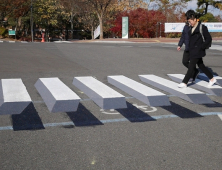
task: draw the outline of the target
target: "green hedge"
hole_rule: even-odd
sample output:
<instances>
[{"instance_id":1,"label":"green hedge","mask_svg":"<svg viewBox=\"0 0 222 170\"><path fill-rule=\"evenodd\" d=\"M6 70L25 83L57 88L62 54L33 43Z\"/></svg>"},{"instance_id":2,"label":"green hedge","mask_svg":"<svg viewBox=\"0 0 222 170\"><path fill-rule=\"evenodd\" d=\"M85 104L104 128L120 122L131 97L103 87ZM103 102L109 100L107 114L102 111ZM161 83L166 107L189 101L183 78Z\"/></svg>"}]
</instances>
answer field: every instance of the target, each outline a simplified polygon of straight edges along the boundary
<instances>
[{"instance_id":1,"label":"green hedge","mask_svg":"<svg viewBox=\"0 0 222 170\"><path fill-rule=\"evenodd\" d=\"M7 35L8 31L8 30L3 27L0 27L0 35L4 37Z\"/></svg>"}]
</instances>

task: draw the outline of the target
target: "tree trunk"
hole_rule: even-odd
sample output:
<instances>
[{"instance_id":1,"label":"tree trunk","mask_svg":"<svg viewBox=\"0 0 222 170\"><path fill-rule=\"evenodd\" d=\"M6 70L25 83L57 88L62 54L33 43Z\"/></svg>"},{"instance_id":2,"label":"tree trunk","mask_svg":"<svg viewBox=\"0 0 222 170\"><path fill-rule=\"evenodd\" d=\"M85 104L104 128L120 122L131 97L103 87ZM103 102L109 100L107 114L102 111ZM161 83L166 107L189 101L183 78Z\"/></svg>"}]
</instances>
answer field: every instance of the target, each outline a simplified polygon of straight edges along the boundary
<instances>
[{"instance_id":1,"label":"tree trunk","mask_svg":"<svg viewBox=\"0 0 222 170\"><path fill-rule=\"evenodd\" d=\"M71 39L73 39L74 38L73 33L73 12L71 12L71 16L70 20L71 24Z\"/></svg>"},{"instance_id":2,"label":"tree trunk","mask_svg":"<svg viewBox=\"0 0 222 170\"><path fill-rule=\"evenodd\" d=\"M208 4L209 6L208 2L206 2L205 13L206 15L208 11Z\"/></svg>"},{"instance_id":3,"label":"tree trunk","mask_svg":"<svg viewBox=\"0 0 222 170\"><path fill-rule=\"evenodd\" d=\"M92 41L94 38L94 28L92 24L91 31Z\"/></svg>"},{"instance_id":4,"label":"tree trunk","mask_svg":"<svg viewBox=\"0 0 222 170\"><path fill-rule=\"evenodd\" d=\"M73 30L73 21L71 21L71 39L74 39Z\"/></svg>"}]
</instances>

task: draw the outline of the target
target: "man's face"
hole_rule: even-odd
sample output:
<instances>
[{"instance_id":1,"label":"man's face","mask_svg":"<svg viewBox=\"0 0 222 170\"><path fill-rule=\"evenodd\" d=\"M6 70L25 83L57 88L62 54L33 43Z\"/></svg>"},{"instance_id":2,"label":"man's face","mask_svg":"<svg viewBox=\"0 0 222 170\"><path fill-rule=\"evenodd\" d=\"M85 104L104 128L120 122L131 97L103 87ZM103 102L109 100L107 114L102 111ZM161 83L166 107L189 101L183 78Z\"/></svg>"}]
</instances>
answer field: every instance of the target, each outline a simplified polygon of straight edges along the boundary
<instances>
[{"instance_id":1,"label":"man's face","mask_svg":"<svg viewBox=\"0 0 222 170\"><path fill-rule=\"evenodd\" d=\"M195 19L188 19L189 24L193 27L197 22L197 21L196 17Z\"/></svg>"}]
</instances>

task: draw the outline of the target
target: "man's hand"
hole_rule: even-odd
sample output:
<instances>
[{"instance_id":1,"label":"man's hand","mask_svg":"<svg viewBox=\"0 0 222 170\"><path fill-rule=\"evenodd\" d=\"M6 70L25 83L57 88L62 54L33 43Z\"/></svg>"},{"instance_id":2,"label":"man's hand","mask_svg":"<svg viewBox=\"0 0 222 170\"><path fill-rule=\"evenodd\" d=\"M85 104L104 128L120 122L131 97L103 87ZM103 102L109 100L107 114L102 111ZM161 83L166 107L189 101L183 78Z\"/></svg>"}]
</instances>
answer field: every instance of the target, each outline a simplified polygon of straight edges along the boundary
<instances>
[{"instance_id":1,"label":"man's hand","mask_svg":"<svg viewBox=\"0 0 222 170\"><path fill-rule=\"evenodd\" d=\"M177 50L180 51L181 49L180 45L179 47L178 45Z\"/></svg>"}]
</instances>

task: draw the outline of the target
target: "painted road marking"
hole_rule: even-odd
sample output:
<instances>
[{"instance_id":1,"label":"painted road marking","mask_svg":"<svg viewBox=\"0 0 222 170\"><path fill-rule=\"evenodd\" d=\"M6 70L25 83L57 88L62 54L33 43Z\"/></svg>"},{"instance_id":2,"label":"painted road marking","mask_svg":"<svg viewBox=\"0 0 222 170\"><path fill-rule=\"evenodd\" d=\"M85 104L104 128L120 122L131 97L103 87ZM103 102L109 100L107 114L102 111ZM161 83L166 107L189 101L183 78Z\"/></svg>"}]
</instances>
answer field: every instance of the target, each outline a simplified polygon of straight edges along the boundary
<instances>
[{"instance_id":1,"label":"painted road marking","mask_svg":"<svg viewBox=\"0 0 222 170\"><path fill-rule=\"evenodd\" d=\"M148 113L149 112L153 112L157 111L157 108L153 107L149 107L153 110L148 110L147 112L147 110L149 106L146 105L142 105L132 104L133 106L143 111L144 112ZM100 109L101 113L111 115L115 115L120 114L120 113L113 109L108 110Z\"/></svg>"},{"instance_id":2,"label":"painted road marking","mask_svg":"<svg viewBox=\"0 0 222 170\"><path fill-rule=\"evenodd\" d=\"M113 109L107 110L107 111L103 109L100 109L101 113L111 115L121 114L119 112L115 112L115 110Z\"/></svg>"},{"instance_id":3,"label":"painted road marking","mask_svg":"<svg viewBox=\"0 0 222 170\"><path fill-rule=\"evenodd\" d=\"M106 110L112 109L127 108L125 97L119 93L103 83L94 78L90 76L85 76L87 77L74 77L73 84L75 86L82 91L91 99L100 107L103 109L108 109Z\"/></svg>"},{"instance_id":4,"label":"painted road marking","mask_svg":"<svg viewBox=\"0 0 222 170\"><path fill-rule=\"evenodd\" d=\"M148 112L154 112L157 111L157 108L156 107L150 107L152 110L146 111L148 107L147 105L142 105L142 106L136 104L133 104L133 106L137 107L138 109L142 109L144 112L148 113ZM145 110L145 111L144 110Z\"/></svg>"},{"instance_id":5,"label":"painted road marking","mask_svg":"<svg viewBox=\"0 0 222 170\"><path fill-rule=\"evenodd\" d=\"M222 87L217 85L214 85L210 87L208 87L208 82L198 79L197 80L196 78L194 83L188 83L189 87L193 87L194 88L208 93L211 94L218 96L222 96ZM166 74L174 81L180 83L184 79L185 75L183 74Z\"/></svg>"},{"instance_id":6,"label":"painted road marking","mask_svg":"<svg viewBox=\"0 0 222 170\"><path fill-rule=\"evenodd\" d=\"M158 116L152 116L141 118L132 118L131 121L133 120L138 121L145 121L162 119L175 118L180 118L179 116L175 115L160 115ZM76 125L72 122L61 122L59 123L46 123L42 125L45 127L49 127L66 126L70 126L70 125L74 126ZM125 122L129 122L130 121L126 118L121 118L117 119L113 119L99 120L100 122L104 124L109 123ZM221 116L222 114L222 112L205 112L203 113L198 113L199 115L204 116L211 116L216 115ZM13 127L11 126L2 126L4 127L0 127L0 131L7 130L13 130ZM94 122L97 123L99 122Z\"/></svg>"},{"instance_id":7,"label":"painted road marking","mask_svg":"<svg viewBox=\"0 0 222 170\"><path fill-rule=\"evenodd\" d=\"M138 46L142 48L148 48L152 46L150 46Z\"/></svg>"},{"instance_id":8,"label":"painted road marking","mask_svg":"<svg viewBox=\"0 0 222 170\"><path fill-rule=\"evenodd\" d=\"M222 121L222 114L218 114L218 116Z\"/></svg>"},{"instance_id":9,"label":"painted road marking","mask_svg":"<svg viewBox=\"0 0 222 170\"><path fill-rule=\"evenodd\" d=\"M204 73L200 73L199 75L198 73L198 78L204 80L208 82L209 80L209 79ZM218 81L214 84L217 84L221 86L222 86L222 77L214 75L214 78Z\"/></svg>"},{"instance_id":10,"label":"painted road marking","mask_svg":"<svg viewBox=\"0 0 222 170\"><path fill-rule=\"evenodd\" d=\"M102 46L105 47L116 47L114 46Z\"/></svg>"},{"instance_id":11,"label":"painted road marking","mask_svg":"<svg viewBox=\"0 0 222 170\"><path fill-rule=\"evenodd\" d=\"M141 80L142 81L160 89L161 89L171 94L176 95L181 98L192 103L199 104L214 104L214 102L204 93L194 89L188 87L186 88L178 88L178 83L162 78L161 77L150 74L151 75L139 75L139 76Z\"/></svg>"},{"instance_id":12,"label":"painted road marking","mask_svg":"<svg viewBox=\"0 0 222 170\"><path fill-rule=\"evenodd\" d=\"M20 114L32 101L28 93L26 88L21 79L1 79L0 82L0 115L9 114Z\"/></svg>"},{"instance_id":13,"label":"painted road marking","mask_svg":"<svg viewBox=\"0 0 222 170\"><path fill-rule=\"evenodd\" d=\"M150 106L167 106L171 105L167 96L164 94L160 92L142 84L127 77L122 75L118 75L116 76L108 76L107 78L109 83L120 89L125 92L129 94L137 99Z\"/></svg>"},{"instance_id":14,"label":"painted road marking","mask_svg":"<svg viewBox=\"0 0 222 170\"><path fill-rule=\"evenodd\" d=\"M54 78L39 78L38 80L35 84L35 86L37 90L43 99L49 110L49 111L54 113L59 112L72 112L77 110L80 100L79 96L75 93L58 78L56 77Z\"/></svg>"},{"instance_id":15,"label":"painted road marking","mask_svg":"<svg viewBox=\"0 0 222 170\"><path fill-rule=\"evenodd\" d=\"M124 47L129 48L134 46L122 46L120 47Z\"/></svg>"}]
</instances>

